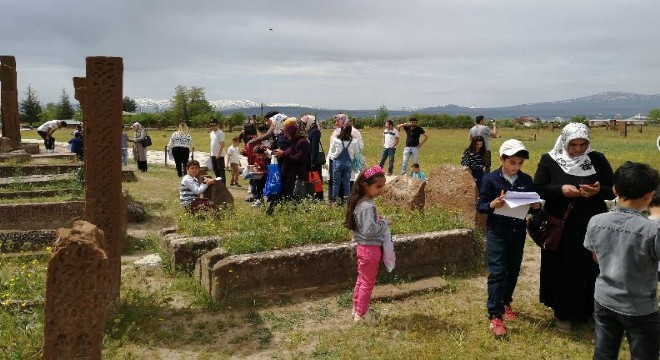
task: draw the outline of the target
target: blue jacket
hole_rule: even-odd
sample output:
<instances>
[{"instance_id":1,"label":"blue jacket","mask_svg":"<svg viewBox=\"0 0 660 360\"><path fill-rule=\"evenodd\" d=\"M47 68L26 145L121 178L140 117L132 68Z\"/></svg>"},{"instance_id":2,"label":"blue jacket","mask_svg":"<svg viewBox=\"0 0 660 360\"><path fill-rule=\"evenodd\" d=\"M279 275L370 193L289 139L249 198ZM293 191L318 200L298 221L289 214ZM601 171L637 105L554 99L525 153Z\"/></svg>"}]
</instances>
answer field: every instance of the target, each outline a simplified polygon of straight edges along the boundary
<instances>
[{"instance_id":1,"label":"blue jacket","mask_svg":"<svg viewBox=\"0 0 660 360\"><path fill-rule=\"evenodd\" d=\"M494 209L491 209L489 203L496 198L500 196L501 191L531 192L535 191L532 178L521 171L517 172L518 177L513 185L503 177L501 167L490 173L486 174L483 178L478 201L478 212L488 214L486 226L489 230L500 233L504 232L508 229L515 228L519 230L526 230L526 224L525 220L494 214Z\"/></svg>"}]
</instances>

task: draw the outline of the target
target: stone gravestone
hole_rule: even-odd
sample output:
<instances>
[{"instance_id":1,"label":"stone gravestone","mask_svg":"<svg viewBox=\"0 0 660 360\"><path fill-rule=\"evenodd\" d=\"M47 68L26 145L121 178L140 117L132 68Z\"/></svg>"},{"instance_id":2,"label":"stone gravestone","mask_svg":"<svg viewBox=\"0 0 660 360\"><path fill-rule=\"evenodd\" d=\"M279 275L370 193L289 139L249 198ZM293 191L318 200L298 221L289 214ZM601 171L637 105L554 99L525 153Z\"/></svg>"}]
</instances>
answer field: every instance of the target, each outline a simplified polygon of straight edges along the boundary
<instances>
[{"instance_id":1,"label":"stone gravestone","mask_svg":"<svg viewBox=\"0 0 660 360\"><path fill-rule=\"evenodd\" d=\"M85 148L85 219L99 227L104 232L106 243L104 249L108 257L109 268L108 317L112 317L118 312L121 270L121 249L126 230L126 210L122 195L121 138L122 110L123 60L119 57L86 57L86 78L74 80L77 97L83 106Z\"/></svg>"},{"instance_id":2,"label":"stone gravestone","mask_svg":"<svg viewBox=\"0 0 660 360\"><path fill-rule=\"evenodd\" d=\"M2 130L2 136L10 139L12 147L17 148L21 141L18 98L16 62L14 56L0 56L0 107Z\"/></svg>"},{"instance_id":3,"label":"stone gravestone","mask_svg":"<svg viewBox=\"0 0 660 360\"><path fill-rule=\"evenodd\" d=\"M206 189L202 195L202 197L208 199L215 204L220 207L233 207L234 203L234 199L232 194L227 188L224 182L220 181L215 184L211 185ZM198 178L201 184L201 177Z\"/></svg>"},{"instance_id":4,"label":"stone gravestone","mask_svg":"<svg viewBox=\"0 0 660 360\"><path fill-rule=\"evenodd\" d=\"M101 359L101 354L106 314L108 285L108 258L103 250L105 246L103 232L96 226L81 220L74 222L72 229L58 229L58 239L54 245L53 253L48 265L46 285L46 296L44 314L44 342L42 352L42 359Z\"/></svg>"},{"instance_id":5,"label":"stone gravestone","mask_svg":"<svg viewBox=\"0 0 660 360\"><path fill-rule=\"evenodd\" d=\"M627 126L628 126L627 122L623 121L622 121L618 123L619 131L620 136L625 137L627 137Z\"/></svg>"},{"instance_id":6,"label":"stone gravestone","mask_svg":"<svg viewBox=\"0 0 660 360\"><path fill-rule=\"evenodd\" d=\"M469 171L459 166L445 164L437 168L433 169L428 177L428 182L426 186L426 206L437 204L447 209L457 211L461 220L465 221L469 225L474 226L477 220L476 201L478 195L475 182Z\"/></svg>"},{"instance_id":7,"label":"stone gravestone","mask_svg":"<svg viewBox=\"0 0 660 360\"><path fill-rule=\"evenodd\" d=\"M386 183L382 199L387 204L399 206L406 210L423 210L425 205L425 192L426 182L409 176L401 175Z\"/></svg>"}]
</instances>

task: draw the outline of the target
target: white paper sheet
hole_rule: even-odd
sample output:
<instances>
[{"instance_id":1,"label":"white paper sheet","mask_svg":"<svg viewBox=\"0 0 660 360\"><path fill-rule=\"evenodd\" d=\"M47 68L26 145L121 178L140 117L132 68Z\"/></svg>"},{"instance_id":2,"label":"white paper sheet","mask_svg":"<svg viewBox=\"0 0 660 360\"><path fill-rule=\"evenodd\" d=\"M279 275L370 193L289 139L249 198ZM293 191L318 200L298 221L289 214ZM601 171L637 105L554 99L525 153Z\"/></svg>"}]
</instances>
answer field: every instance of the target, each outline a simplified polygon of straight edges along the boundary
<instances>
[{"instance_id":1,"label":"white paper sheet","mask_svg":"<svg viewBox=\"0 0 660 360\"><path fill-rule=\"evenodd\" d=\"M535 192L521 192L509 191L504 195L505 205L494 210L495 214L511 217L521 219L525 219L530 207L530 204L536 203L541 201L540 196Z\"/></svg>"}]
</instances>

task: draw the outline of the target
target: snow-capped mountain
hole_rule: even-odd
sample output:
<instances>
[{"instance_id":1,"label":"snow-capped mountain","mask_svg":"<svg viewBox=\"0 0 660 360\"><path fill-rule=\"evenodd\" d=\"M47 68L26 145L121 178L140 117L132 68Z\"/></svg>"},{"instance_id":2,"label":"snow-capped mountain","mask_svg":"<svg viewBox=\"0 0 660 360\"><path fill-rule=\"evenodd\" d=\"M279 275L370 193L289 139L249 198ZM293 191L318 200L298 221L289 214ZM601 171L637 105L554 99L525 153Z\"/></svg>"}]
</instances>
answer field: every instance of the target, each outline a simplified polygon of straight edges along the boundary
<instances>
[{"instance_id":1,"label":"snow-capped mountain","mask_svg":"<svg viewBox=\"0 0 660 360\"><path fill-rule=\"evenodd\" d=\"M257 108L261 107L262 103L250 100L210 100L209 102L217 111ZM140 110L144 112L156 111L160 111L168 109L172 106L172 99L152 99L143 97L133 99L137 104ZM270 108L282 108L286 107L305 108L313 109L312 106L289 103L264 103L262 106Z\"/></svg>"}]
</instances>

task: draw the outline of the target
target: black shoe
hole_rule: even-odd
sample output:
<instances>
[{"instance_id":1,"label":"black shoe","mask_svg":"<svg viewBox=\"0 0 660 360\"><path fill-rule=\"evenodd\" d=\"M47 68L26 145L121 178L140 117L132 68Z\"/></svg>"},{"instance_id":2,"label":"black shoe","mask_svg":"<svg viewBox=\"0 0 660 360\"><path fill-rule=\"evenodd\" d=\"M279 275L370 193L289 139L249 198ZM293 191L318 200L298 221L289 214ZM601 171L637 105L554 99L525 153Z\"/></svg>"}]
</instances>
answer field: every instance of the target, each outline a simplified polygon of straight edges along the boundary
<instances>
[{"instance_id":1,"label":"black shoe","mask_svg":"<svg viewBox=\"0 0 660 360\"><path fill-rule=\"evenodd\" d=\"M257 199L253 197L250 197L246 199L243 201L248 202L252 202L256 200L257 200Z\"/></svg>"}]
</instances>

